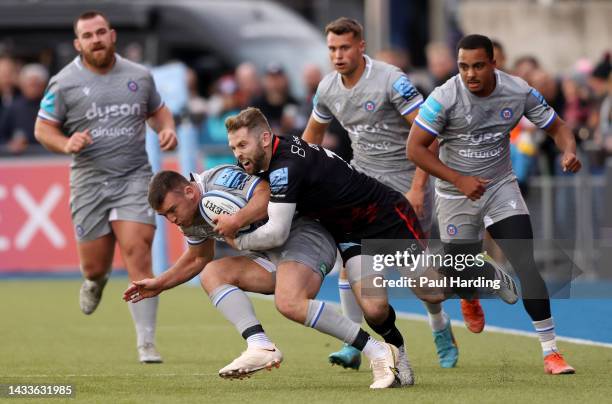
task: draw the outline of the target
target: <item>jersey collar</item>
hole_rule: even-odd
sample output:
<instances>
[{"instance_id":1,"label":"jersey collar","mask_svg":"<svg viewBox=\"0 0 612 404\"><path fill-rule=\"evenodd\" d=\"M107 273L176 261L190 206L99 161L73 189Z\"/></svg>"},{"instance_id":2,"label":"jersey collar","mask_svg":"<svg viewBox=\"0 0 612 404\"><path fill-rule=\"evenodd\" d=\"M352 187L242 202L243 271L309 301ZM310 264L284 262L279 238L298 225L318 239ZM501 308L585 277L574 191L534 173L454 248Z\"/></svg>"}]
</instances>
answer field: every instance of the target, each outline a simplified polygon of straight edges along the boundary
<instances>
[{"instance_id":1,"label":"jersey collar","mask_svg":"<svg viewBox=\"0 0 612 404\"><path fill-rule=\"evenodd\" d=\"M275 135L273 135L273 144L272 155L276 155L275 154L278 148L280 141L279 137L278 137Z\"/></svg>"}]
</instances>

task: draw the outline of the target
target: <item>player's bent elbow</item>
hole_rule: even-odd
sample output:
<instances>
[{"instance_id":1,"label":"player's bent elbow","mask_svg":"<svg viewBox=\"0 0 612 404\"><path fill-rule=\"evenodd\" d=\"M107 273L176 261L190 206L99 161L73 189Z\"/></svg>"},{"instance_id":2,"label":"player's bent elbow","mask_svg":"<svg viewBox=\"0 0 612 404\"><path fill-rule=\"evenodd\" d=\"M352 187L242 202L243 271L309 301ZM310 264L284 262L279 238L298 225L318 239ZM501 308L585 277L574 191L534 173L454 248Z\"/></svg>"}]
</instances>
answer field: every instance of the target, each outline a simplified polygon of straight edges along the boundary
<instances>
[{"instance_id":1,"label":"player's bent elbow","mask_svg":"<svg viewBox=\"0 0 612 404\"><path fill-rule=\"evenodd\" d=\"M418 153L418 148L411 144L408 144L407 151L406 149L406 154L408 159L414 162L418 159L417 155Z\"/></svg>"},{"instance_id":2,"label":"player's bent elbow","mask_svg":"<svg viewBox=\"0 0 612 404\"><path fill-rule=\"evenodd\" d=\"M287 240L289 235L290 229L287 229L287 231L282 231L275 234L271 234L269 240L270 240L271 248L279 247L283 245L286 241Z\"/></svg>"}]
</instances>

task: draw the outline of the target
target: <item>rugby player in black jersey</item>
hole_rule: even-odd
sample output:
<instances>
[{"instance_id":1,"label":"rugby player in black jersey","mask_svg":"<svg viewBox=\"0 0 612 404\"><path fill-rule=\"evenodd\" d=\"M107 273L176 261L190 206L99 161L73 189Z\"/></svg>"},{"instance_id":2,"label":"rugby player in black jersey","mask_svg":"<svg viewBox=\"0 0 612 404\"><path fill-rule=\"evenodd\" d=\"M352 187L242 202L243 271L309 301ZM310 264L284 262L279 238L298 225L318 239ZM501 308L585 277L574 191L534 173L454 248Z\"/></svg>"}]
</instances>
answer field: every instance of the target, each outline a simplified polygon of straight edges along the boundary
<instances>
[{"instance_id":1,"label":"rugby player in black jersey","mask_svg":"<svg viewBox=\"0 0 612 404\"><path fill-rule=\"evenodd\" d=\"M364 298L363 289L373 286L373 279L376 274L368 264L362 267L361 246L363 239L415 239L415 244L419 249L422 234L417 217L404 195L357 171L333 153L319 146L306 143L297 137L283 138L273 135L265 116L257 108L248 108L226 120L230 148L247 173L260 176L270 181L271 195L268 211L269 221L253 232L226 241L239 249L265 250L283 244L288 236L293 218L296 213L318 219L334 238L338 246L353 289L369 326L397 350L399 377L402 385L413 385L413 373L407 357L402 335L395 325L395 312L389 304L385 289L377 289L377 293ZM442 292L428 290L426 294L417 292L423 300L439 303L444 297Z\"/></svg>"}]
</instances>

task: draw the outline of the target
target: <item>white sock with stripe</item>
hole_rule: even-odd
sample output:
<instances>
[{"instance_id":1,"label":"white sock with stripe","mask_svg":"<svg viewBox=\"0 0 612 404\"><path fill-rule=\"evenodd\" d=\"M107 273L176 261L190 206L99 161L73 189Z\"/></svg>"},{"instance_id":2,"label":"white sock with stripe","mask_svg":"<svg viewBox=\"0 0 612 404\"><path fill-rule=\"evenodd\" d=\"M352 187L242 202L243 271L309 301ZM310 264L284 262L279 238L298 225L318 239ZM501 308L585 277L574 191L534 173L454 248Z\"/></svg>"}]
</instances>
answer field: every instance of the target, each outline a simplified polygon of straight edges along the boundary
<instances>
[{"instance_id":1,"label":"white sock with stripe","mask_svg":"<svg viewBox=\"0 0 612 404\"><path fill-rule=\"evenodd\" d=\"M255 314L254 310L249 298L242 290L235 286L227 284L219 286L211 293L210 298L214 306L222 313L224 317L234 325L239 333L246 339L248 345L266 349L273 348L273 343L267 336Z\"/></svg>"},{"instance_id":2,"label":"white sock with stripe","mask_svg":"<svg viewBox=\"0 0 612 404\"><path fill-rule=\"evenodd\" d=\"M352 289L348 280L339 277L338 282L339 293L342 312L346 317L355 323L360 325L363 320L363 312L356 299Z\"/></svg>"},{"instance_id":3,"label":"white sock with stripe","mask_svg":"<svg viewBox=\"0 0 612 404\"><path fill-rule=\"evenodd\" d=\"M543 355L545 356L553 352L558 352L556 341L554 322L552 317L544 320L538 321L533 321L534 327L537 333L542 347Z\"/></svg>"}]
</instances>

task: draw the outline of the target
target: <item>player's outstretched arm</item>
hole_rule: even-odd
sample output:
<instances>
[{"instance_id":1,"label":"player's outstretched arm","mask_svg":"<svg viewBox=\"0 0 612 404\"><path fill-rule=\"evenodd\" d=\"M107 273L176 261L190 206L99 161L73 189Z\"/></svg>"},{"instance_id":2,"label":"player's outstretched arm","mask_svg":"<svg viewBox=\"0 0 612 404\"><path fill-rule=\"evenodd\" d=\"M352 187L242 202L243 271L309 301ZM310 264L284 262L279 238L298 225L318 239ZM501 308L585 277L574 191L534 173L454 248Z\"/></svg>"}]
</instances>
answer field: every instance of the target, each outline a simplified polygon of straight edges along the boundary
<instances>
[{"instance_id":1,"label":"player's outstretched arm","mask_svg":"<svg viewBox=\"0 0 612 404\"><path fill-rule=\"evenodd\" d=\"M316 120L311 116L303 133L302 139L308 143L321 145L323 141L325 133L329 124L321 123Z\"/></svg>"},{"instance_id":2,"label":"player's outstretched arm","mask_svg":"<svg viewBox=\"0 0 612 404\"><path fill-rule=\"evenodd\" d=\"M265 250L280 246L285 243L289 235L293 218L296 208L296 203L284 203L270 202L268 205L268 219L267 223L250 233L241 236L235 239L228 239L228 244L240 250Z\"/></svg>"},{"instance_id":3,"label":"player's outstretched arm","mask_svg":"<svg viewBox=\"0 0 612 404\"><path fill-rule=\"evenodd\" d=\"M69 138L60 130L60 124L52 121L45 120L41 118L37 118L35 124L35 138L47 149L56 153L70 154L79 152L93 142L93 140L88 130L73 133Z\"/></svg>"},{"instance_id":4,"label":"player's outstretched arm","mask_svg":"<svg viewBox=\"0 0 612 404\"><path fill-rule=\"evenodd\" d=\"M164 105L156 111L148 118L147 123L157 132L161 150L164 151L172 151L177 145L177 141L175 123L171 111Z\"/></svg>"},{"instance_id":5,"label":"player's outstretched arm","mask_svg":"<svg viewBox=\"0 0 612 404\"><path fill-rule=\"evenodd\" d=\"M407 157L419 167L430 174L442 179L453 184L462 193L472 200L478 200L484 193L489 180L478 177L466 176L460 174L444 164L439 158L438 155L433 153L429 148L435 140L433 136L417 125L413 125L410 130L410 134L407 141Z\"/></svg>"},{"instance_id":6,"label":"player's outstretched arm","mask_svg":"<svg viewBox=\"0 0 612 404\"><path fill-rule=\"evenodd\" d=\"M135 303L141 300L159 295L163 291L169 289L186 282L199 274L202 270L214 257L214 240L209 239L198 245L191 245L181 256L174 265L158 277L134 281L124 293L123 298L125 301Z\"/></svg>"},{"instance_id":7,"label":"player's outstretched arm","mask_svg":"<svg viewBox=\"0 0 612 404\"><path fill-rule=\"evenodd\" d=\"M570 172L574 173L579 171L581 168L581 163L576 154L576 144L574 136L571 130L562 119L557 116L550 126L546 130L547 134L553 138L558 148L563 154L561 161L562 168L564 172Z\"/></svg>"},{"instance_id":8,"label":"player's outstretched arm","mask_svg":"<svg viewBox=\"0 0 612 404\"><path fill-rule=\"evenodd\" d=\"M214 221L216 225L214 229L217 233L223 236L234 237L240 228L265 219L268 215L267 210L270 197L270 187L267 181L261 180L256 186L253 194L245 206L236 213L231 215L223 214L218 215Z\"/></svg>"}]
</instances>

